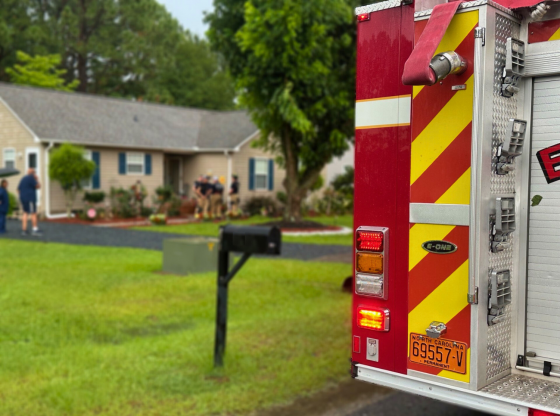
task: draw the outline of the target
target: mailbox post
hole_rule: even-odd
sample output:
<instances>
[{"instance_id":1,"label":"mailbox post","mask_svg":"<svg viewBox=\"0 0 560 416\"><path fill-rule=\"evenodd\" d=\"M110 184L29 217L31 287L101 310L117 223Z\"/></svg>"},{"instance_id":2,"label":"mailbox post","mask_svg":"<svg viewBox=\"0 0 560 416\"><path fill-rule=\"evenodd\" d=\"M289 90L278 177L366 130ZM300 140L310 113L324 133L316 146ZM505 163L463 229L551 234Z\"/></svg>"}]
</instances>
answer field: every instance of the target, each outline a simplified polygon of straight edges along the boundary
<instances>
[{"instance_id":1,"label":"mailbox post","mask_svg":"<svg viewBox=\"0 0 560 416\"><path fill-rule=\"evenodd\" d=\"M281 231L276 227L244 226L233 226L229 225L221 228L220 233L220 249L218 257L217 305L214 362L214 367L222 367L226 345L227 323L228 289L229 283L250 257L253 254L279 255L281 251ZM230 252L243 253L241 258L230 271L229 264Z\"/></svg>"}]
</instances>

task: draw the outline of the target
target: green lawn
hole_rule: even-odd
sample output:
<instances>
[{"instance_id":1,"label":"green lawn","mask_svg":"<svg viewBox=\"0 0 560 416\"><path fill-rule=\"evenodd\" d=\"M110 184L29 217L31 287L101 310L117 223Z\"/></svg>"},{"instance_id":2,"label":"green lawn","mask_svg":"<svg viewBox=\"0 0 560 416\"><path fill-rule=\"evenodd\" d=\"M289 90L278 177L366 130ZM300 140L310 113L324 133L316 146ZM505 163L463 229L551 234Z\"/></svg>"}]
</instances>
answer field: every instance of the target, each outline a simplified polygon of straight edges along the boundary
<instances>
[{"instance_id":1,"label":"green lawn","mask_svg":"<svg viewBox=\"0 0 560 416\"><path fill-rule=\"evenodd\" d=\"M204 222L179 225L155 226L135 227L135 229L147 231L153 231L174 233L192 235L218 236L219 227L228 223L226 220L220 223ZM352 234L345 235L315 236L283 236L283 242L290 242L312 244L345 245L353 245ZM350 214L345 216L329 217L326 216L306 218L306 219L315 221L330 225L335 225L344 226L349 228L353 228L353 218ZM264 217L252 217L245 220L235 220L230 223L237 225L249 225L259 223L268 222L272 219Z\"/></svg>"},{"instance_id":2,"label":"green lawn","mask_svg":"<svg viewBox=\"0 0 560 416\"><path fill-rule=\"evenodd\" d=\"M342 281L350 272L348 265L279 260L251 259L231 283L228 346L225 369L216 372L212 367L215 305L215 272L184 277L155 273L161 268L161 253L134 249L86 247L1 240L2 266L0 270L0 415L12 416L103 415L170 415L247 414L253 410L291 401L298 395L307 394L347 378L350 337L350 296L339 291Z\"/></svg>"}]
</instances>

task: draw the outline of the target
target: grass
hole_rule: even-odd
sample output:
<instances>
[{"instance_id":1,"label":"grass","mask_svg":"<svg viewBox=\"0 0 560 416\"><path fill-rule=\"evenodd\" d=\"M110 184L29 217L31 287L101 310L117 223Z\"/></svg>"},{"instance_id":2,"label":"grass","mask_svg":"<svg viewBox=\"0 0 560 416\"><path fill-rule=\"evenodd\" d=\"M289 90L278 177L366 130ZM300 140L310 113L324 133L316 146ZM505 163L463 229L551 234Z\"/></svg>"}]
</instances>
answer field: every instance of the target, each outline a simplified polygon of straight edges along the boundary
<instances>
[{"instance_id":1,"label":"grass","mask_svg":"<svg viewBox=\"0 0 560 416\"><path fill-rule=\"evenodd\" d=\"M219 223L208 222L204 222L176 225L134 227L138 230L164 232L191 235L218 236L219 227L228 223L227 220ZM283 236L283 241L287 242L311 244L344 245L352 246L352 233L345 235L329 235L323 236L319 235L313 236ZM353 228L353 218L350 214L345 216L329 217L325 216L305 218L305 219L314 221L329 225L333 225L344 226L349 228ZM268 222L272 219L265 217L253 217L243 220L236 220L230 223L237 225L247 225Z\"/></svg>"},{"instance_id":2,"label":"grass","mask_svg":"<svg viewBox=\"0 0 560 416\"><path fill-rule=\"evenodd\" d=\"M170 415L247 414L254 410L289 401L347 378L350 330L350 297L340 291L340 285L349 272L347 265L278 260L251 259L231 283L227 355L225 368L216 372L212 367L215 308L215 272L184 277L154 273L161 268L161 253L134 249L83 247L1 240L2 266L0 270L0 415L18 416L101 415Z\"/></svg>"}]
</instances>

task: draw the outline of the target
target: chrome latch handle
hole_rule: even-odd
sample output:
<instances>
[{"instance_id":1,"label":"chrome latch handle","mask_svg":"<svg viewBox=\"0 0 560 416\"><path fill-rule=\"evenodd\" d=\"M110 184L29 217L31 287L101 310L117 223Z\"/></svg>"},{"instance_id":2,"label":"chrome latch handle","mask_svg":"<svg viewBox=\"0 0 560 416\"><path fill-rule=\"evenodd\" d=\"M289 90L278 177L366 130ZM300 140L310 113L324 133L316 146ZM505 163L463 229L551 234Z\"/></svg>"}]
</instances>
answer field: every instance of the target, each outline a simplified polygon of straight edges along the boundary
<instances>
[{"instance_id":1,"label":"chrome latch handle","mask_svg":"<svg viewBox=\"0 0 560 416\"><path fill-rule=\"evenodd\" d=\"M426 330L426 335L432 338L440 338L440 336L445 335L447 332L447 328L445 324L443 322L433 321L430 325Z\"/></svg>"}]
</instances>

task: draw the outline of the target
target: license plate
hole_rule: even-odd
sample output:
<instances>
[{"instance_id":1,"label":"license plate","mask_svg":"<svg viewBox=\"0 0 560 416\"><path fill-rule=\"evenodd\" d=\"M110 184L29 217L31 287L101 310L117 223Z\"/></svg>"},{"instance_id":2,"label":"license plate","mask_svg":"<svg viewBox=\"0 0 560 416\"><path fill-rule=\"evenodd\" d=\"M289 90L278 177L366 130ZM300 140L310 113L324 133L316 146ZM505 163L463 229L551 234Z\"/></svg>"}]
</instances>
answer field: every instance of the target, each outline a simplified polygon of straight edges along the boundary
<instances>
[{"instance_id":1,"label":"license plate","mask_svg":"<svg viewBox=\"0 0 560 416\"><path fill-rule=\"evenodd\" d=\"M411 362L438 368L449 371L464 374L466 373L467 352L468 348L467 344L451 340L431 338L425 335L411 333L410 340L410 355L409 357Z\"/></svg>"}]
</instances>

